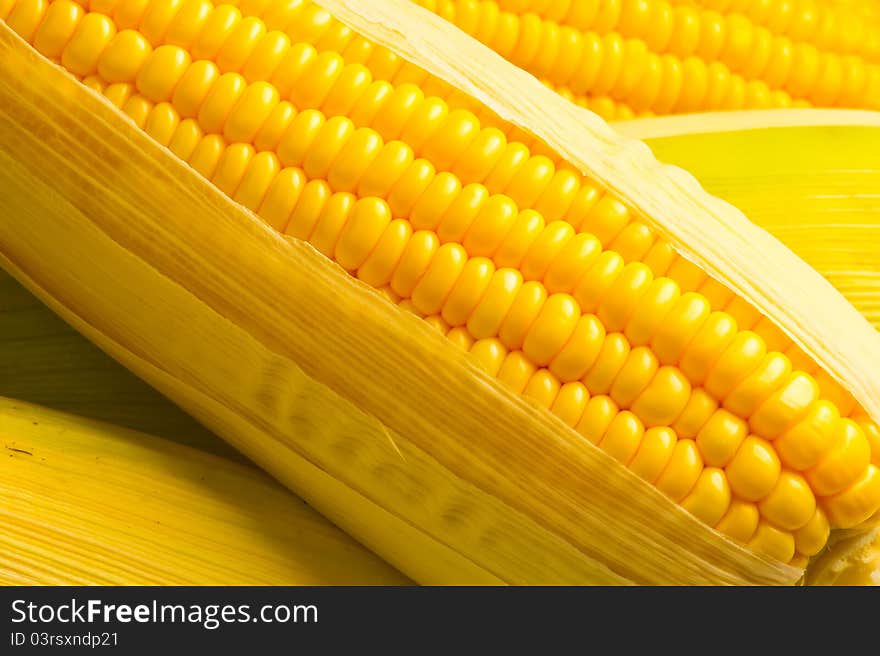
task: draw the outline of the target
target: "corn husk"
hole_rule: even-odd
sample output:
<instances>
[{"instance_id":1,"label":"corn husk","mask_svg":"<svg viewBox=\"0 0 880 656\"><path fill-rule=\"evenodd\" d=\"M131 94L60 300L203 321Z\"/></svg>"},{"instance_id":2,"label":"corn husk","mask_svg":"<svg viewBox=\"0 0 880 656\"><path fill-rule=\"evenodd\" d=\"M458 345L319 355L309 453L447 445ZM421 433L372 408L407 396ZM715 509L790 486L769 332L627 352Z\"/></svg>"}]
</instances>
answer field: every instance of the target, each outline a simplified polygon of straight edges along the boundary
<instances>
[{"instance_id":1,"label":"corn husk","mask_svg":"<svg viewBox=\"0 0 880 656\"><path fill-rule=\"evenodd\" d=\"M644 139L658 158L688 169L706 189L740 208L753 222L770 232L831 282L876 328L880 328L880 194L880 113L845 110L780 110L735 112L632 121L616 125L619 130L632 137Z\"/></svg>"}]
</instances>

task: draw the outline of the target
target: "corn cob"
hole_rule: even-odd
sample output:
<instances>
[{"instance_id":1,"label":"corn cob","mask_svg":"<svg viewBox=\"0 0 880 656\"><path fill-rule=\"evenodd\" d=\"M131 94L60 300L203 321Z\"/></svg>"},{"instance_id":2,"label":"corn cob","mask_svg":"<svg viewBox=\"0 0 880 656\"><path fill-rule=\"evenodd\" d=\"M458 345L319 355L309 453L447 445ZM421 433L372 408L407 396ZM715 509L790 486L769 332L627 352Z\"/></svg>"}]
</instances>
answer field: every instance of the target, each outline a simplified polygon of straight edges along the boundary
<instances>
[{"instance_id":1,"label":"corn cob","mask_svg":"<svg viewBox=\"0 0 880 656\"><path fill-rule=\"evenodd\" d=\"M714 192L736 204L761 225L776 231L800 255L814 256L808 249L831 238L841 242L843 232L859 222L868 226L880 207L867 214L861 200L871 181L839 173L847 165L871 171L871 159L859 160L859 152L871 153L876 128L833 124L830 116L819 115L810 126L755 129L763 124L750 115L748 122L736 114L726 114L713 123L678 125L665 118L661 123L634 123L626 128L630 135L647 137L649 145L664 159L686 167ZM179 411L83 339L4 273L0 274L0 396L13 397L105 420L144 431L158 429L163 437L216 452L224 445L217 438L202 440L204 429L179 417ZM877 569L870 557L871 537L836 541L834 549L810 568L809 584L869 582ZM872 268L869 257L876 250L869 233L862 229L829 255L851 258L831 266L836 270L855 270L861 261L868 263L864 279L841 287L839 279L831 279L865 312L874 310L875 305L861 306L858 302L878 297L874 290L866 290L861 297L850 297L850 287L867 287ZM797 213L798 226L789 226L774 210L778 203ZM815 196L827 194L836 203L814 210ZM796 228L804 238L794 242L784 228ZM80 578L42 579L38 582L82 582ZM725 152L732 155L722 160L706 156L706 152ZM832 232L822 228L832 217L839 221ZM162 507L162 515L176 514L177 503L173 508ZM106 571L97 570L94 577L106 577ZM252 575L241 579L241 583L254 582ZM867 545L851 550L850 542ZM103 490L102 498L118 498ZM699 128L697 140L688 133ZM200 583L212 583L218 579L195 580ZM130 573L121 581L133 583ZM224 456L236 457L231 448Z\"/></svg>"},{"instance_id":2,"label":"corn cob","mask_svg":"<svg viewBox=\"0 0 880 656\"><path fill-rule=\"evenodd\" d=\"M683 350L710 316L713 307L704 296L693 293L707 278L673 255L671 248L629 217L626 207L570 173L557 182L552 163L541 157L527 159L516 179L503 151L528 155L523 144L498 142L499 155L477 162L452 141L466 129L481 138L479 121L463 111L455 117L438 101L439 121L414 126L424 159L414 160L419 143L404 133L407 122L374 107L370 113L385 123L383 133L310 107L315 86L282 67L275 75L292 77L289 92L300 102L281 105L279 89L266 80L247 81L175 46L153 49L142 32L119 33L109 16L91 12L58 31L50 16L33 31L34 42L76 74L100 73L85 83L103 92L143 127L232 197L261 214L271 225L296 238L305 239L377 289L390 284L390 296L435 325L513 389L535 399L706 522L783 560L813 555L825 543L828 511L846 527L866 519L816 507L815 497L880 486L869 457L868 442L858 424L836 419L841 411L828 401L820 404L818 384L756 334L738 331L731 314L716 311L691 357ZM804 452L800 432L781 434L804 418L823 427L820 444ZM858 445L843 444L844 461L828 472L815 468L845 430ZM626 322L647 292L655 304L640 321ZM131 64L130 39L147 55L140 67ZM56 32L70 36L70 42L47 44L39 37ZM556 189L571 185L576 182L567 210ZM796 551L796 531L805 527L819 532L801 537L803 551ZM880 491L859 512L872 514L880 505ZM259 139L261 132L281 137L276 147ZM797 408L778 419L790 395ZM88 25L106 37L96 43ZM546 193L554 208L537 203ZM466 170L465 165L485 170L488 176ZM203 48L195 31L194 54ZM223 41L216 59L226 62ZM680 275L662 276L678 264ZM145 4L144 16L152 16L153 4ZM652 248L668 261L651 259ZM80 41L87 57L77 61ZM65 18L74 18L62 0ZM257 18L253 30L266 31ZM285 119L272 117L280 106ZM737 300L723 289L729 305Z\"/></svg>"},{"instance_id":3,"label":"corn cob","mask_svg":"<svg viewBox=\"0 0 880 656\"><path fill-rule=\"evenodd\" d=\"M597 106L608 120L620 120L645 111L663 114L743 108L752 109L821 106L880 108L880 30L851 12L817 6L813 3L759 2L732 3L725 0L692 3L688 0L589 0L585 2L548 2L535 0L413 0L445 18L513 62L592 110L591 97L608 97L627 108L624 112L605 102Z\"/></svg>"},{"instance_id":4,"label":"corn cob","mask_svg":"<svg viewBox=\"0 0 880 656\"><path fill-rule=\"evenodd\" d=\"M374 556L258 470L155 437L18 401L0 397L0 433L3 437L4 457L0 459L0 513L4 528L0 540L4 555L0 567L0 583L7 585L254 585L407 584L407 579Z\"/></svg>"},{"instance_id":5,"label":"corn cob","mask_svg":"<svg viewBox=\"0 0 880 656\"><path fill-rule=\"evenodd\" d=\"M701 520L768 556L799 565L823 546L830 527L860 524L880 506L877 468L863 427L842 415L867 416L830 376L818 377L816 365L744 299L682 259L610 189L503 137L465 109L451 109L438 98L423 98L372 82L361 67L359 81L340 84L338 94L284 59L271 71L249 63L250 51L215 42L211 60L194 61L202 44L193 31L187 47L152 43L138 21L120 32L110 16L79 10L64 13L67 27L40 41L41 15L29 34L13 8L9 24L132 117L135 123L234 199L260 214L272 228L310 243L347 270L447 334L492 375L542 405ZM364 106L352 106L352 86L392 99L384 107L370 95ZM313 62L316 50L297 44L282 50ZM150 23L149 3L142 22L167 35L167 23ZM261 33L261 21L254 19L246 29ZM132 42L145 56L129 57ZM805 364L796 367L782 349Z\"/></svg>"}]
</instances>

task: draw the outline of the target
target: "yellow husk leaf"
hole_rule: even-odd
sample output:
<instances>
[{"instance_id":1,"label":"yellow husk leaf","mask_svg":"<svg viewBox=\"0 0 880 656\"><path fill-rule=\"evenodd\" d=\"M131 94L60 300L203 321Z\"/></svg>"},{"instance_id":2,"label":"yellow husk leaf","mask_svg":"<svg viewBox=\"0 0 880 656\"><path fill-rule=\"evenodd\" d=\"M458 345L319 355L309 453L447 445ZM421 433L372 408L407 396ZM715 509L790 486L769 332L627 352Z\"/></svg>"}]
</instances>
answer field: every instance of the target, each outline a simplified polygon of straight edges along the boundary
<instances>
[{"instance_id":1,"label":"yellow husk leaf","mask_svg":"<svg viewBox=\"0 0 880 656\"><path fill-rule=\"evenodd\" d=\"M420 583L794 583L801 571L760 557L717 534L549 415L479 371L457 350L418 319L401 312L306 244L281 238L136 129L113 108L41 58L4 28L0 32L0 138L1 209L8 220L0 224L0 263L81 332L263 466L335 522ZM622 176L618 191L638 181L624 172L630 161L649 192L634 195L634 204L667 221L677 199L705 220L703 205L722 206L699 193L691 178L673 195L663 190L643 146L623 155L610 138L591 158ZM839 307L842 322L857 314L832 288L787 250L734 212L733 224L743 223L796 271L804 271L810 291ZM833 365L877 348L860 334L870 327L862 320L842 332L851 337L845 356L824 358ZM424 46L430 56L447 35L451 52L461 38L444 22ZM857 360L853 377L857 393L876 383L876 373ZM597 141L566 117L573 110L562 108L558 120L580 136L572 144ZM491 66L502 87L518 75L507 63ZM703 236L691 245L704 254L722 247ZM733 286L749 293L774 271ZM388 25L417 27L405 11ZM364 22L372 38L387 28ZM818 334L794 322L797 334ZM479 50L474 66L487 60Z\"/></svg>"},{"instance_id":2,"label":"yellow husk leaf","mask_svg":"<svg viewBox=\"0 0 880 656\"><path fill-rule=\"evenodd\" d=\"M259 470L155 437L0 396L0 521L4 527L0 534L0 584L7 585L399 585L408 583L406 578L357 543Z\"/></svg>"},{"instance_id":3,"label":"yellow husk leaf","mask_svg":"<svg viewBox=\"0 0 880 656\"><path fill-rule=\"evenodd\" d=\"M617 129L634 138L644 138L659 159L685 168L695 176L706 189L740 208L753 222L772 233L832 283L874 326L880 329L880 193L880 113L845 110L776 110L732 112L641 120L618 124Z\"/></svg>"}]
</instances>

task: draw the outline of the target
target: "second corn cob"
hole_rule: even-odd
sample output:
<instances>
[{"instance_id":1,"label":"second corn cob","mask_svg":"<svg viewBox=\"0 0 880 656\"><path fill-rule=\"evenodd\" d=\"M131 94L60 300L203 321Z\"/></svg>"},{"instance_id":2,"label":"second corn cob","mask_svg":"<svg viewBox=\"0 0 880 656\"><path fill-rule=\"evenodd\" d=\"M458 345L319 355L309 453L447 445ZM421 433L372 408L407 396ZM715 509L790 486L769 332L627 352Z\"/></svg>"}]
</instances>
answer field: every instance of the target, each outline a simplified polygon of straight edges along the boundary
<instances>
[{"instance_id":1,"label":"second corn cob","mask_svg":"<svg viewBox=\"0 0 880 656\"><path fill-rule=\"evenodd\" d=\"M818 106L880 108L880 28L875 21L864 21L855 12L812 2L690 2L682 0L600 0L549 2L538 0L415 0L418 4L436 12L571 99L610 120L626 119L645 112L660 114L735 109L755 109Z\"/></svg>"},{"instance_id":2,"label":"second corn cob","mask_svg":"<svg viewBox=\"0 0 880 656\"><path fill-rule=\"evenodd\" d=\"M0 429L4 450L0 463L0 515L4 527L0 540L4 555L0 567L0 585L406 585L408 580L366 550L257 469L154 437L0 396Z\"/></svg>"}]
</instances>

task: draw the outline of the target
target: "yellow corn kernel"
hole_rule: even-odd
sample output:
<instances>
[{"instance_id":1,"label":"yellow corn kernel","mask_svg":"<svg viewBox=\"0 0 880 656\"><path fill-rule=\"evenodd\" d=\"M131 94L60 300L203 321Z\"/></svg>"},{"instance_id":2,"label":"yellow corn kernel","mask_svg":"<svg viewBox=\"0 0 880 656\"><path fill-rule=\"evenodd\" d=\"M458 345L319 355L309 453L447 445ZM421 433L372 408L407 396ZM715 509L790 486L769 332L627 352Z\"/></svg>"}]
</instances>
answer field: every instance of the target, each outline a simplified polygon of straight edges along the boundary
<instances>
[{"instance_id":1,"label":"yellow corn kernel","mask_svg":"<svg viewBox=\"0 0 880 656\"><path fill-rule=\"evenodd\" d=\"M569 382L562 385L551 407L551 412L557 416L570 426L575 428L583 415L590 396L585 386L579 382Z\"/></svg>"},{"instance_id":2,"label":"yellow corn kernel","mask_svg":"<svg viewBox=\"0 0 880 656\"><path fill-rule=\"evenodd\" d=\"M307 239L311 234L321 214L333 194L326 182L321 180L312 180L305 185L287 223L284 233L300 239Z\"/></svg>"},{"instance_id":3,"label":"yellow corn kernel","mask_svg":"<svg viewBox=\"0 0 880 656\"><path fill-rule=\"evenodd\" d=\"M588 233L580 233L572 237L559 252L557 256L549 265L543 278L549 292L571 292L578 282L595 262L602 250L600 242L592 235Z\"/></svg>"},{"instance_id":4,"label":"yellow corn kernel","mask_svg":"<svg viewBox=\"0 0 880 656\"><path fill-rule=\"evenodd\" d=\"M665 366L659 368L650 383L633 402L632 409L640 417L647 427L672 425L685 409L691 397L691 387L689 382L679 369L672 367Z\"/></svg>"},{"instance_id":5,"label":"yellow corn kernel","mask_svg":"<svg viewBox=\"0 0 880 656\"><path fill-rule=\"evenodd\" d=\"M629 211L626 206L610 196L603 196L593 207L581 227L597 237L604 247L626 226L629 221Z\"/></svg>"},{"instance_id":6,"label":"yellow corn kernel","mask_svg":"<svg viewBox=\"0 0 880 656\"><path fill-rule=\"evenodd\" d=\"M433 258L439 247L439 241L435 233L428 231L419 231L413 233L404 250L398 262L391 279L391 288L402 297L411 297L414 288L424 274Z\"/></svg>"},{"instance_id":7,"label":"yellow corn kernel","mask_svg":"<svg viewBox=\"0 0 880 656\"><path fill-rule=\"evenodd\" d=\"M513 305L523 284L522 276L518 271L511 269L498 269L490 282L485 294L468 319L467 324L468 330L478 339L488 338L499 334L502 323Z\"/></svg>"},{"instance_id":8,"label":"yellow corn kernel","mask_svg":"<svg viewBox=\"0 0 880 656\"><path fill-rule=\"evenodd\" d=\"M681 361L687 348L695 339L710 315L711 309L705 298L693 293L685 293L677 301L668 315L658 327L651 344L659 359L665 364L676 364Z\"/></svg>"},{"instance_id":9,"label":"yellow corn kernel","mask_svg":"<svg viewBox=\"0 0 880 656\"><path fill-rule=\"evenodd\" d=\"M851 394L844 389L840 384L824 371L818 371L815 375L815 379L819 387L821 398L831 401L838 409L842 416L850 416L854 412L856 404Z\"/></svg>"},{"instance_id":10,"label":"yellow corn kernel","mask_svg":"<svg viewBox=\"0 0 880 656\"><path fill-rule=\"evenodd\" d=\"M599 443L599 447L609 455L625 465L632 460L639 448L644 432L644 426L638 418L630 412L624 411L617 414L611 422Z\"/></svg>"},{"instance_id":11,"label":"yellow corn kernel","mask_svg":"<svg viewBox=\"0 0 880 656\"><path fill-rule=\"evenodd\" d=\"M734 458L743 442L748 435L748 427L743 420L724 409L720 409L713 413L697 434L696 441L705 462L709 465L717 467L724 467Z\"/></svg>"},{"instance_id":12,"label":"yellow corn kernel","mask_svg":"<svg viewBox=\"0 0 880 656\"><path fill-rule=\"evenodd\" d=\"M136 86L140 93L154 102L160 102L171 97L175 87L191 64L191 56L187 51L176 46L164 45L152 51L145 59L135 80Z\"/></svg>"},{"instance_id":13,"label":"yellow corn kernel","mask_svg":"<svg viewBox=\"0 0 880 656\"><path fill-rule=\"evenodd\" d=\"M505 383L515 392L520 393L524 390L528 382L534 374L536 370L534 366L521 351L512 351L505 359L499 371L498 376L499 380Z\"/></svg>"},{"instance_id":14,"label":"yellow corn kernel","mask_svg":"<svg viewBox=\"0 0 880 656\"><path fill-rule=\"evenodd\" d=\"M218 162L217 167L211 179L214 184L230 196L234 194L243 175L255 153L253 148L248 144L239 143L228 146L224 151Z\"/></svg>"},{"instance_id":15,"label":"yellow corn kernel","mask_svg":"<svg viewBox=\"0 0 880 656\"><path fill-rule=\"evenodd\" d=\"M692 391L684 409L675 421L672 427L681 438L695 438L718 408L718 402L701 388L697 388Z\"/></svg>"},{"instance_id":16,"label":"yellow corn kernel","mask_svg":"<svg viewBox=\"0 0 880 656\"><path fill-rule=\"evenodd\" d=\"M677 256L670 243L659 239L651 248L645 256L643 261L652 271L656 278L664 275L675 260Z\"/></svg>"},{"instance_id":17,"label":"yellow corn kernel","mask_svg":"<svg viewBox=\"0 0 880 656\"><path fill-rule=\"evenodd\" d=\"M714 525L719 522L728 510L731 502L731 490L723 470L713 467L706 467L701 473L693 489L681 502L681 506L707 524Z\"/></svg>"},{"instance_id":18,"label":"yellow corn kernel","mask_svg":"<svg viewBox=\"0 0 880 656\"><path fill-rule=\"evenodd\" d=\"M83 8L70 0L59 0L48 5L45 15L39 24L33 37L33 44L36 49L48 58L56 59L60 57L66 44L70 41L77 26L84 15ZM10 20L10 25L14 30L16 25Z\"/></svg>"},{"instance_id":19,"label":"yellow corn kernel","mask_svg":"<svg viewBox=\"0 0 880 656\"><path fill-rule=\"evenodd\" d=\"M532 244L545 229L545 220L541 215L531 210L524 210L517 215L512 227L498 248L493 258L497 265L518 268Z\"/></svg>"},{"instance_id":20,"label":"yellow corn kernel","mask_svg":"<svg viewBox=\"0 0 880 656\"><path fill-rule=\"evenodd\" d=\"M760 514L755 504L733 498L729 509L719 522L715 525L715 529L741 543L747 543L754 535L760 521Z\"/></svg>"},{"instance_id":21,"label":"yellow corn kernel","mask_svg":"<svg viewBox=\"0 0 880 656\"><path fill-rule=\"evenodd\" d=\"M46 0L31 0L26 2L19 2L10 8L5 9L11 13L4 17L10 27L24 39L31 41L35 32L39 26L41 20L45 14L48 3Z\"/></svg>"},{"instance_id":22,"label":"yellow corn kernel","mask_svg":"<svg viewBox=\"0 0 880 656\"><path fill-rule=\"evenodd\" d=\"M672 456L677 439L675 432L671 428L659 427L647 429L644 435L638 450L629 464L629 468L636 474L647 481L653 484L667 466Z\"/></svg>"},{"instance_id":23,"label":"yellow corn kernel","mask_svg":"<svg viewBox=\"0 0 880 656\"><path fill-rule=\"evenodd\" d=\"M375 247L357 271L358 278L375 287L381 287L388 283L391 279L398 261L402 260L406 248L413 238L412 226L407 221L396 219L389 223ZM286 206L281 206L279 211L282 215ZM300 173L298 169L285 169L285 171L295 171ZM279 200L277 204L281 205L284 200ZM270 191L269 198L273 197Z\"/></svg>"},{"instance_id":24,"label":"yellow corn kernel","mask_svg":"<svg viewBox=\"0 0 880 656\"><path fill-rule=\"evenodd\" d=\"M558 379L546 369L540 369L533 374L527 383L523 391L524 395L534 400L540 405L549 409L558 395L560 390L561 385Z\"/></svg>"},{"instance_id":25,"label":"yellow corn kernel","mask_svg":"<svg viewBox=\"0 0 880 656\"><path fill-rule=\"evenodd\" d=\"M116 27L110 18L96 13L89 13L82 18L70 40L64 48L60 58L63 66L76 75L84 76L96 73L99 57L116 33Z\"/></svg>"},{"instance_id":26,"label":"yellow corn kernel","mask_svg":"<svg viewBox=\"0 0 880 656\"><path fill-rule=\"evenodd\" d=\"M138 127L143 129L154 107L153 103L142 97L143 96L132 95L121 105L121 110L131 118Z\"/></svg>"},{"instance_id":27,"label":"yellow corn kernel","mask_svg":"<svg viewBox=\"0 0 880 656\"><path fill-rule=\"evenodd\" d=\"M818 401L811 406L806 416L774 441L774 446L783 463L790 468L800 471L806 470L814 466L835 445L840 418L839 412L833 404L827 401Z\"/></svg>"},{"instance_id":28,"label":"yellow corn kernel","mask_svg":"<svg viewBox=\"0 0 880 656\"><path fill-rule=\"evenodd\" d=\"M476 341L471 348L470 352L475 362L485 370L490 376L497 377L504 361L507 355L507 350L499 340L495 339L482 339Z\"/></svg>"},{"instance_id":29,"label":"yellow corn kernel","mask_svg":"<svg viewBox=\"0 0 880 656\"><path fill-rule=\"evenodd\" d=\"M539 365L547 365L569 340L574 332L580 315L580 310L574 298L567 294L553 294L545 302L528 332L522 347L524 353Z\"/></svg>"},{"instance_id":30,"label":"yellow corn kernel","mask_svg":"<svg viewBox=\"0 0 880 656\"><path fill-rule=\"evenodd\" d=\"M592 397L587 404L583 414L575 429L594 444L598 444L606 432L612 421L619 411L615 403L607 396L602 395Z\"/></svg>"},{"instance_id":31,"label":"yellow corn kernel","mask_svg":"<svg viewBox=\"0 0 880 656\"><path fill-rule=\"evenodd\" d=\"M638 311L630 315L627 321L624 333L633 345L637 346L646 345L659 330L666 318L673 310L680 296L680 291L678 285L668 278L655 278L639 301Z\"/></svg>"},{"instance_id":32,"label":"yellow corn kernel","mask_svg":"<svg viewBox=\"0 0 880 656\"><path fill-rule=\"evenodd\" d=\"M624 336L618 333L613 333L606 336L595 362L583 379L584 383L592 394L606 394L610 389L612 384L627 360L630 352L630 347Z\"/></svg>"},{"instance_id":33,"label":"yellow corn kernel","mask_svg":"<svg viewBox=\"0 0 880 656\"><path fill-rule=\"evenodd\" d=\"M244 78L237 74L228 73L220 76L212 86L200 108L198 118L200 124L207 133L220 133L226 119L234 105L245 91L246 85ZM279 149L279 158L288 165L301 165L301 158L287 158L285 151Z\"/></svg>"},{"instance_id":34,"label":"yellow corn kernel","mask_svg":"<svg viewBox=\"0 0 880 656\"><path fill-rule=\"evenodd\" d=\"M736 322L727 313L713 312L706 320L693 339L687 346L681 357L680 365L682 370L694 384L705 384L706 379L718 359L716 354L725 350L733 341L737 334Z\"/></svg>"},{"instance_id":35,"label":"yellow corn kernel","mask_svg":"<svg viewBox=\"0 0 880 656\"><path fill-rule=\"evenodd\" d=\"M648 267L637 262L626 266L611 286L604 301L598 311L598 315L609 331L622 331L626 326L630 315L639 306L641 297L645 294L654 277Z\"/></svg>"},{"instance_id":36,"label":"yellow corn kernel","mask_svg":"<svg viewBox=\"0 0 880 656\"><path fill-rule=\"evenodd\" d=\"M758 525L757 530L747 544L749 548L757 552L786 563L790 561L795 554L795 541L792 535L775 527L761 520Z\"/></svg>"},{"instance_id":37,"label":"yellow corn kernel","mask_svg":"<svg viewBox=\"0 0 880 656\"><path fill-rule=\"evenodd\" d=\"M357 199L353 194L339 193L331 196L318 214L317 220L308 238L315 248L328 257L332 257L340 231L349 220L357 203Z\"/></svg>"},{"instance_id":38,"label":"yellow corn kernel","mask_svg":"<svg viewBox=\"0 0 880 656\"><path fill-rule=\"evenodd\" d=\"M595 313L614 282L624 269L625 264L619 254L606 250L599 255L592 267L591 266L572 292L582 310L586 312Z\"/></svg>"},{"instance_id":39,"label":"yellow corn kernel","mask_svg":"<svg viewBox=\"0 0 880 656\"><path fill-rule=\"evenodd\" d=\"M754 372L738 383L734 387L724 398L724 407L741 416L750 416L754 413L758 406L771 396L783 383L791 373L791 364L787 357L780 353L769 353Z\"/></svg>"},{"instance_id":40,"label":"yellow corn kernel","mask_svg":"<svg viewBox=\"0 0 880 656\"><path fill-rule=\"evenodd\" d=\"M144 126L144 131L152 137L156 141L164 146L168 146L180 121L178 114L169 103L160 103L154 107L147 117ZM256 208L248 206L251 210Z\"/></svg>"},{"instance_id":41,"label":"yellow corn kernel","mask_svg":"<svg viewBox=\"0 0 880 656\"><path fill-rule=\"evenodd\" d=\"M797 552L806 556L814 556L826 545L830 532L830 526L827 518L822 509L817 507L812 516L805 525L794 533Z\"/></svg>"},{"instance_id":42,"label":"yellow corn kernel","mask_svg":"<svg viewBox=\"0 0 880 656\"><path fill-rule=\"evenodd\" d=\"M610 249L621 254L624 259L629 262L640 262L652 246L655 240L654 232L642 222L632 221L615 237L609 245ZM651 271L649 266L647 271Z\"/></svg>"},{"instance_id":43,"label":"yellow corn kernel","mask_svg":"<svg viewBox=\"0 0 880 656\"><path fill-rule=\"evenodd\" d=\"M432 314L439 313L445 301L462 272L467 261L467 254L459 244L448 243L441 246L437 251L420 280L412 291L412 302L423 314Z\"/></svg>"},{"instance_id":44,"label":"yellow corn kernel","mask_svg":"<svg viewBox=\"0 0 880 656\"><path fill-rule=\"evenodd\" d=\"M870 518L876 511L876 505L880 496L880 469L871 463L864 471L861 476L842 491L832 496L822 499L822 505L832 525L839 528L851 528Z\"/></svg>"},{"instance_id":45,"label":"yellow corn kernel","mask_svg":"<svg viewBox=\"0 0 880 656\"><path fill-rule=\"evenodd\" d=\"M698 289L705 279L706 275L700 268L682 257L678 257L672 264L666 274L670 278L676 282L684 290L693 290Z\"/></svg>"},{"instance_id":46,"label":"yellow corn kernel","mask_svg":"<svg viewBox=\"0 0 880 656\"><path fill-rule=\"evenodd\" d=\"M479 302L483 298L495 272L494 263L487 258L477 257L468 260L453 288L443 305L442 314L445 320L452 326L463 326Z\"/></svg>"},{"instance_id":47,"label":"yellow corn kernel","mask_svg":"<svg viewBox=\"0 0 880 656\"><path fill-rule=\"evenodd\" d=\"M94 75L83 78L82 84L96 93L103 94L106 87L105 83L99 76Z\"/></svg>"},{"instance_id":48,"label":"yellow corn kernel","mask_svg":"<svg viewBox=\"0 0 880 656\"><path fill-rule=\"evenodd\" d=\"M355 204L350 218L345 225L335 246L334 257L341 266L349 270L355 270L359 268L378 243L391 220L390 209L386 203L380 199L367 197L358 200Z\"/></svg>"},{"instance_id":49,"label":"yellow corn kernel","mask_svg":"<svg viewBox=\"0 0 880 656\"><path fill-rule=\"evenodd\" d=\"M182 160L186 161L190 161L193 153L204 135L197 122L192 119L183 119L178 125L168 145L169 149ZM283 230L284 225L279 226L271 222L269 223L278 230ZM287 216L285 214L285 226Z\"/></svg>"},{"instance_id":50,"label":"yellow corn kernel","mask_svg":"<svg viewBox=\"0 0 880 656\"><path fill-rule=\"evenodd\" d=\"M871 454L871 463L880 467L880 427L875 423L866 418L857 420L857 422L863 431L868 442Z\"/></svg>"},{"instance_id":51,"label":"yellow corn kernel","mask_svg":"<svg viewBox=\"0 0 880 656\"><path fill-rule=\"evenodd\" d=\"M707 277L700 286L697 291L707 299L711 307L716 308L724 307L730 302L734 295L732 291L726 286L712 278Z\"/></svg>"},{"instance_id":52,"label":"yellow corn kernel","mask_svg":"<svg viewBox=\"0 0 880 656\"><path fill-rule=\"evenodd\" d=\"M260 128L266 123L280 100L277 90L271 84L258 82L248 86L237 101L225 121L223 134L228 141L233 142L237 141L250 143L255 141ZM335 186L336 190L345 191L338 186Z\"/></svg>"},{"instance_id":53,"label":"yellow corn kernel","mask_svg":"<svg viewBox=\"0 0 880 656\"><path fill-rule=\"evenodd\" d=\"M758 506L762 516L778 527L792 531L802 528L814 514L816 507L816 500L806 480L799 474L784 470L779 477L775 486L771 492L759 502Z\"/></svg>"},{"instance_id":54,"label":"yellow corn kernel","mask_svg":"<svg viewBox=\"0 0 880 656\"><path fill-rule=\"evenodd\" d=\"M728 479L735 494L744 500L757 501L763 498L775 487L781 472L781 464L775 451L770 443L751 434L742 443L733 458L725 468Z\"/></svg>"},{"instance_id":55,"label":"yellow corn kernel","mask_svg":"<svg viewBox=\"0 0 880 656\"><path fill-rule=\"evenodd\" d=\"M763 361L766 353L766 348L761 338L753 332L743 331L738 334L715 362L705 382L706 389L717 398L725 398L735 385L757 370Z\"/></svg>"},{"instance_id":56,"label":"yellow corn kernel","mask_svg":"<svg viewBox=\"0 0 880 656\"><path fill-rule=\"evenodd\" d=\"M453 218L465 226L462 241L468 252L477 255L492 256L498 254L504 246L510 247L509 243L505 244L505 238L510 236L522 219L521 214L514 203L508 197L497 195L491 196L484 186L471 184L466 186L452 203L438 229L442 231ZM420 202L428 197L427 193L422 196ZM504 257L498 256L497 261L502 262ZM530 214L526 214L527 222Z\"/></svg>"},{"instance_id":57,"label":"yellow corn kernel","mask_svg":"<svg viewBox=\"0 0 880 656\"><path fill-rule=\"evenodd\" d=\"M178 82L171 99L172 104L182 117L193 118L197 117L204 102L219 80L220 74L219 70L213 62L205 60L193 62L186 71ZM119 78L131 79L135 76L136 72L123 65L116 62L115 58L106 64L109 70L107 75L111 74ZM130 43L120 43L118 47L134 51L138 57L146 59L148 45L144 40L143 44L134 37L129 37ZM104 64L103 59L98 65ZM121 32L119 37L126 32ZM136 70L140 70L139 64ZM228 78L234 80L238 78Z\"/></svg>"},{"instance_id":58,"label":"yellow corn kernel","mask_svg":"<svg viewBox=\"0 0 880 656\"><path fill-rule=\"evenodd\" d=\"M801 420L818 399L819 389L815 381L810 377L802 372L796 372L789 376L787 380L780 389L771 395L751 414L749 421L752 432L772 440Z\"/></svg>"},{"instance_id":59,"label":"yellow corn kernel","mask_svg":"<svg viewBox=\"0 0 880 656\"><path fill-rule=\"evenodd\" d=\"M548 224L531 244L525 255L519 262L519 268L526 279L535 280L543 280L550 265L574 236L574 228L568 223L564 221L555 221Z\"/></svg>"},{"instance_id":60,"label":"yellow corn kernel","mask_svg":"<svg viewBox=\"0 0 880 656\"><path fill-rule=\"evenodd\" d=\"M573 332L568 341L550 363L549 367L562 381L576 381L582 379L595 363L600 353L606 337L605 326L593 315L582 315L578 320Z\"/></svg>"},{"instance_id":61,"label":"yellow corn kernel","mask_svg":"<svg viewBox=\"0 0 880 656\"><path fill-rule=\"evenodd\" d=\"M815 493L820 496L827 496L839 493L865 473L870 463L870 448L864 434L856 423L849 419L842 419L838 423L835 433L835 442L833 447L811 468L804 473Z\"/></svg>"},{"instance_id":62,"label":"yellow corn kernel","mask_svg":"<svg viewBox=\"0 0 880 656\"><path fill-rule=\"evenodd\" d=\"M530 328L547 300L547 294L545 289L541 284L534 281L528 281L521 286L499 330L500 339L510 349L521 348Z\"/></svg>"},{"instance_id":63,"label":"yellow corn kernel","mask_svg":"<svg viewBox=\"0 0 880 656\"><path fill-rule=\"evenodd\" d=\"M675 446L669 463L656 481L656 487L676 502L681 501L693 488L703 470L703 463L695 442L691 440L679 440Z\"/></svg>"},{"instance_id":64,"label":"yellow corn kernel","mask_svg":"<svg viewBox=\"0 0 880 656\"><path fill-rule=\"evenodd\" d=\"M651 350L645 347L638 347L631 350L627 358L613 382L610 391L610 395L620 407L629 407L647 387L658 371L658 362Z\"/></svg>"},{"instance_id":65,"label":"yellow corn kernel","mask_svg":"<svg viewBox=\"0 0 880 656\"><path fill-rule=\"evenodd\" d=\"M743 298L739 296L734 296L724 310L732 316L737 323L741 330L747 330L752 331L761 318L760 313L750 304Z\"/></svg>"}]
</instances>

